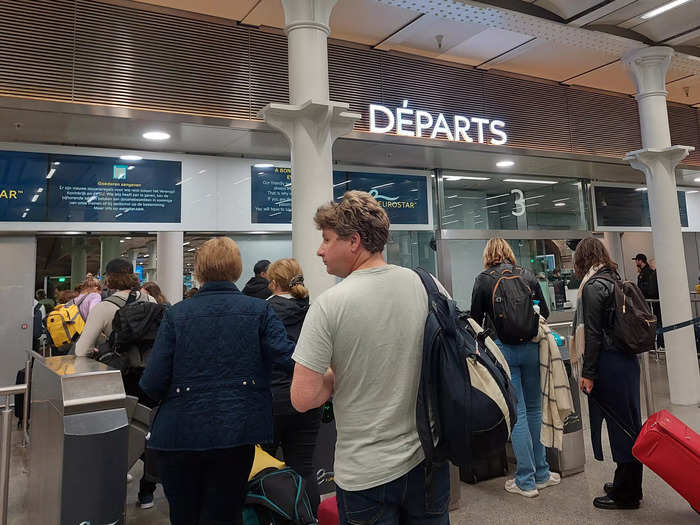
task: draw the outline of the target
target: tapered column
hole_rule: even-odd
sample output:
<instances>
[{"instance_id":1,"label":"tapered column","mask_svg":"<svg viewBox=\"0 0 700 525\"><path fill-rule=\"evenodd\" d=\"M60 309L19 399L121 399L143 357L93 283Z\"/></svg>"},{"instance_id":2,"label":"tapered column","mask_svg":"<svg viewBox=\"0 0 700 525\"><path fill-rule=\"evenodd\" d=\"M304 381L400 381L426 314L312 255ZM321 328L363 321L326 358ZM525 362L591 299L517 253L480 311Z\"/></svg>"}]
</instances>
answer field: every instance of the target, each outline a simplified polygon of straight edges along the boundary
<instances>
[{"instance_id":1,"label":"tapered column","mask_svg":"<svg viewBox=\"0 0 700 525\"><path fill-rule=\"evenodd\" d=\"M288 38L290 104L269 104L260 112L266 122L283 133L290 142L292 173L292 235L293 255L301 265L312 299L335 283L335 279L327 273L321 260L315 255L322 238L313 221L313 215L319 206L332 200L332 144L336 138L351 131L353 125L362 115L349 112L349 105L329 101L327 39L329 32L329 17L337 0L282 0L285 13L285 28Z\"/></svg>"},{"instance_id":2,"label":"tapered column","mask_svg":"<svg viewBox=\"0 0 700 525\"><path fill-rule=\"evenodd\" d=\"M633 167L643 172L646 177L654 246L663 322L666 327L692 318L677 193L675 174L676 165L695 148L687 146L671 146L666 100L665 78L668 67L674 51L667 47L647 47L630 53L622 59L635 83L639 114L643 149L628 153L626 158ZM666 356L671 402L675 404L690 405L700 403L700 378L693 325L665 333Z\"/></svg>"}]
</instances>

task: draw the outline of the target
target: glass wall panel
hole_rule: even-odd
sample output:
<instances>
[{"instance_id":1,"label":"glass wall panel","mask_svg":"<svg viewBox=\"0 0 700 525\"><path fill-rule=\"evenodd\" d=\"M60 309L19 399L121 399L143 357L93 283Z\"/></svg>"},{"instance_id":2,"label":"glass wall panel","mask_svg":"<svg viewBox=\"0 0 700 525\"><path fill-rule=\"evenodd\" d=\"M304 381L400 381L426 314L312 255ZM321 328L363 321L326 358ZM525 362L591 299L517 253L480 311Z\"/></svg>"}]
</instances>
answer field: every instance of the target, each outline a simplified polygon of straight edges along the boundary
<instances>
[{"instance_id":1,"label":"glass wall panel","mask_svg":"<svg viewBox=\"0 0 700 525\"><path fill-rule=\"evenodd\" d=\"M386 247L386 259L388 263L409 268L414 268L421 267L437 276L436 263L435 237L433 231L392 231Z\"/></svg>"},{"instance_id":2,"label":"glass wall panel","mask_svg":"<svg viewBox=\"0 0 700 525\"><path fill-rule=\"evenodd\" d=\"M566 310L575 308L576 296L579 282L573 275L573 252L578 240L547 239L533 240L511 239L507 241L513 250L519 265L530 270L537 276L539 284L551 310ZM471 306L471 298L474 282L478 274L483 270L482 256L487 240L449 240L448 245L451 263L453 297L461 309L467 311Z\"/></svg>"},{"instance_id":3,"label":"glass wall panel","mask_svg":"<svg viewBox=\"0 0 700 525\"><path fill-rule=\"evenodd\" d=\"M442 212L441 223L443 229L522 230L587 230L583 182L573 179L533 176L520 176L500 174L450 171L444 170L441 175L442 189L441 196Z\"/></svg>"},{"instance_id":4,"label":"glass wall panel","mask_svg":"<svg viewBox=\"0 0 700 525\"><path fill-rule=\"evenodd\" d=\"M622 187L596 184L594 188L596 221L598 226L605 227L651 227L651 223L648 196L646 188ZM677 192L681 226L688 227L688 214L685 190Z\"/></svg>"}]
</instances>

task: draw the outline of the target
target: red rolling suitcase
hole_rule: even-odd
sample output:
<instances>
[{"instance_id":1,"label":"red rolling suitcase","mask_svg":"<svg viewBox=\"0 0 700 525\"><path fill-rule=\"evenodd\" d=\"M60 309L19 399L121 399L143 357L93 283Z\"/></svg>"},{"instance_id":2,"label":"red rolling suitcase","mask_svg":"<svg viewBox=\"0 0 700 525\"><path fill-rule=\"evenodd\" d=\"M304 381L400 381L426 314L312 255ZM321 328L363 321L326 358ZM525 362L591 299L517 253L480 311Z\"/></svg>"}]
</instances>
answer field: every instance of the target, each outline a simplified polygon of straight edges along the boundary
<instances>
[{"instance_id":1,"label":"red rolling suitcase","mask_svg":"<svg viewBox=\"0 0 700 525\"><path fill-rule=\"evenodd\" d=\"M331 497L327 498L320 503L317 513L318 517L318 525L339 525L339 518L336 495Z\"/></svg>"},{"instance_id":2,"label":"red rolling suitcase","mask_svg":"<svg viewBox=\"0 0 700 525\"><path fill-rule=\"evenodd\" d=\"M681 421L664 409L649 417L642 429L633 448L633 454L637 459L656 473L688 501L696 511L700 513L700 436Z\"/></svg>"}]
</instances>

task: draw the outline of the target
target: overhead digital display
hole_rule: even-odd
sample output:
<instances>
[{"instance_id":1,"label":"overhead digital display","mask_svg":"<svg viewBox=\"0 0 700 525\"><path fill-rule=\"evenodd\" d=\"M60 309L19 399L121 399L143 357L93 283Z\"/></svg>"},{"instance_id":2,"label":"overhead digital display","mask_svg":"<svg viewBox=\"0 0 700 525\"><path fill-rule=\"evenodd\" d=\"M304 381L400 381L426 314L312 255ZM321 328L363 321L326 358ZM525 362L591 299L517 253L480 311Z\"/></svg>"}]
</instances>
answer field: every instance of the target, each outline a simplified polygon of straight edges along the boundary
<instances>
[{"instance_id":1,"label":"overhead digital display","mask_svg":"<svg viewBox=\"0 0 700 525\"><path fill-rule=\"evenodd\" d=\"M115 157L104 157L1 151L0 156L0 221L49 222L118 222L141 223L178 223L181 219L181 163L174 161L144 160L127 162Z\"/></svg>"}]
</instances>

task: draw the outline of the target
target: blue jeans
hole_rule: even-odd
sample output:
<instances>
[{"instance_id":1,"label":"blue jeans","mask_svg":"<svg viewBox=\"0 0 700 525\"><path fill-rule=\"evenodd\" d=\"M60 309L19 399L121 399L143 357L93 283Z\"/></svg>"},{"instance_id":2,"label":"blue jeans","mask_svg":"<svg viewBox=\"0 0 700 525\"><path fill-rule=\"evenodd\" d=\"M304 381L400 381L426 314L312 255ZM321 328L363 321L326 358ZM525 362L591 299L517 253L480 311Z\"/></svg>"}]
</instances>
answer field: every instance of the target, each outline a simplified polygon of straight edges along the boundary
<instances>
[{"instance_id":1,"label":"blue jeans","mask_svg":"<svg viewBox=\"0 0 700 525\"><path fill-rule=\"evenodd\" d=\"M515 481L517 486L523 490L534 490L537 483L542 483L548 480L550 476L549 466L546 460L546 451L540 440L542 420L542 395L540 382L539 345L531 342L515 345L506 344L497 339L496 343L502 351L511 371L511 376L518 402L517 409L517 422L512 430L511 439L517 463Z\"/></svg>"},{"instance_id":2,"label":"blue jeans","mask_svg":"<svg viewBox=\"0 0 700 525\"><path fill-rule=\"evenodd\" d=\"M405 475L391 482L361 491L346 491L336 485L336 491L340 525L449 525L448 507L450 491L449 464L446 462L434 465L432 471L432 480L427 479L425 461Z\"/></svg>"}]
</instances>

